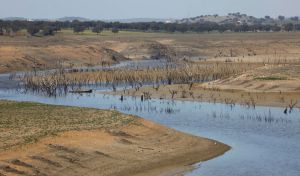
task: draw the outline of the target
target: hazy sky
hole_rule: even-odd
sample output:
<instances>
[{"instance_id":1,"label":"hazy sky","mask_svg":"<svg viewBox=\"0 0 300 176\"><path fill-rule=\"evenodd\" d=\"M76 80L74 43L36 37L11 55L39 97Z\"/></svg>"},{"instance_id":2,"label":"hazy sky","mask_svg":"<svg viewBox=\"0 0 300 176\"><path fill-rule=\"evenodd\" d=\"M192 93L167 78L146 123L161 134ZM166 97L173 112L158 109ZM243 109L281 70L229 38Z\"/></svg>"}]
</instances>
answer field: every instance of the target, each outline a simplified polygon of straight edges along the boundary
<instances>
[{"instance_id":1,"label":"hazy sky","mask_svg":"<svg viewBox=\"0 0 300 176\"><path fill-rule=\"evenodd\" d=\"M47 18L55 18L69 16L77 16L95 19L114 19L137 18L178 18L191 17L206 14L214 14L216 13L222 15L231 12L240 12L255 16L262 17L266 15L277 16L280 14L287 16L300 16L300 0L0 0L0 18L5 17Z\"/></svg>"}]
</instances>

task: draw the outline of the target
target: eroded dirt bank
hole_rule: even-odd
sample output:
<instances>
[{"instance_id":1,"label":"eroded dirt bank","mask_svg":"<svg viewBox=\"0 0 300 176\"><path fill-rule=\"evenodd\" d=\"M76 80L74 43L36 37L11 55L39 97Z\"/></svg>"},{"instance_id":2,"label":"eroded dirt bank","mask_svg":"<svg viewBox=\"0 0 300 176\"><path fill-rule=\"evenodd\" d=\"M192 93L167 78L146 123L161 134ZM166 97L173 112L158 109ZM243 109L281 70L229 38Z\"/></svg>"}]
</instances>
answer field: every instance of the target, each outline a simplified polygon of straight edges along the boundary
<instances>
[{"instance_id":1,"label":"eroded dirt bank","mask_svg":"<svg viewBox=\"0 0 300 176\"><path fill-rule=\"evenodd\" d=\"M18 142L22 144L18 133L13 133L14 130L24 131L28 136L32 136L31 133L39 133L42 126L46 119L49 127L54 128L51 124L56 117L66 119L61 121L57 120L57 129L62 128L62 132L56 133L52 131L55 135L51 135L26 144L21 145L15 144L14 148L2 149L0 153L0 175L46 175L50 176L69 175L75 176L80 175L130 176L135 175L157 175L161 174L165 175L184 171L182 170L190 169L190 165L200 161L204 161L223 154L230 149L230 147L215 141L185 134L153 123L133 116L122 115L114 112L89 109L80 109L77 113L88 114L87 117L76 118L64 117L69 110L74 111L74 108L43 105L38 104L18 103L14 105L10 102L1 102L2 109L6 106L15 108L17 113L22 111L24 116L35 117L30 119L33 127L29 126L12 126L5 116L10 114L0 113L0 118L1 122L7 122L0 126L0 136L2 140L8 137L13 139L15 136ZM49 115L45 118L36 116L39 110L46 110L43 108L50 108ZM14 144L14 140L10 140L7 145ZM30 131L22 129L30 127ZM81 118L81 122L74 123ZM62 126L58 123L66 123ZM114 117L113 121L109 120ZM34 125L38 123L42 125ZM103 123L97 123L103 121Z\"/></svg>"}]
</instances>

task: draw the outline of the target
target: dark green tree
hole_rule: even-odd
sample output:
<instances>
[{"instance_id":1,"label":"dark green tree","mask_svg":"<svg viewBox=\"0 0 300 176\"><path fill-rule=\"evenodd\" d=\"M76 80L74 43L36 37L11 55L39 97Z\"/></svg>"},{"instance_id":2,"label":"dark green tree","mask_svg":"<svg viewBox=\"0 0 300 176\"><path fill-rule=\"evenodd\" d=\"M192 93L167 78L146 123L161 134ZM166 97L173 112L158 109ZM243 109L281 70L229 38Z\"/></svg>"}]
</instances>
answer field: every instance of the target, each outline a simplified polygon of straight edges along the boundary
<instances>
[{"instance_id":1,"label":"dark green tree","mask_svg":"<svg viewBox=\"0 0 300 176\"><path fill-rule=\"evenodd\" d=\"M15 33L19 31L21 28L21 26L16 22L12 22L10 25L11 31Z\"/></svg>"},{"instance_id":2,"label":"dark green tree","mask_svg":"<svg viewBox=\"0 0 300 176\"><path fill-rule=\"evenodd\" d=\"M266 14L265 19L271 19L271 17L267 15Z\"/></svg>"},{"instance_id":3,"label":"dark green tree","mask_svg":"<svg viewBox=\"0 0 300 176\"><path fill-rule=\"evenodd\" d=\"M0 21L0 36L4 34L3 31L4 22L1 20Z\"/></svg>"},{"instance_id":4,"label":"dark green tree","mask_svg":"<svg viewBox=\"0 0 300 176\"><path fill-rule=\"evenodd\" d=\"M50 35L54 35L54 31L55 33L54 28L54 27L46 25L43 27L43 35L47 36Z\"/></svg>"},{"instance_id":5,"label":"dark green tree","mask_svg":"<svg viewBox=\"0 0 300 176\"><path fill-rule=\"evenodd\" d=\"M27 28L27 32L31 35L33 36L34 35L40 31L40 29L37 25L33 23L29 23L28 27Z\"/></svg>"},{"instance_id":6,"label":"dark green tree","mask_svg":"<svg viewBox=\"0 0 300 176\"><path fill-rule=\"evenodd\" d=\"M278 19L281 21L285 20L285 16L280 15L279 14Z\"/></svg>"},{"instance_id":7,"label":"dark green tree","mask_svg":"<svg viewBox=\"0 0 300 176\"><path fill-rule=\"evenodd\" d=\"M119 33L119 29L115 27L113 28L112 29L112 33L116 34Z\"/></svg>"},{"instance_id":8,"label":"dark green tree","mask_svg":"<svg viewBox=\"0 0 300 176\"><path fill-rule=\"evenodd\" d=\"M81 25L77 25L73 27L74 34L75 33L77 33L84 32L85 28L85 27Z\"/></svg>"},{"instance_id":9,"label":"dark green tree","mask_svg":"<svg viewBox=\"0 0 300 176\"><path fill-rule=\"evenodd\" d=\"M297 16L293 17L291 17L291 20L297 22L299 21L299 17Z\"/></svg>"},{"instance_id":10,"label":"dark green tree","mask_svg":"<svg viewBox=\"0 0 300 176\"><path fill-rule=\"evenodd\" d=\"M294 30L294 25L291 23L286 24L284 26L284 30L289 32Z\"/></svg>"},{"instance_id":11,"label":"dark green tree","mask_svg":"<svg viewBox=\"0 0 300 176\"><path fill-rule=\"evenodd\" d=\"M97 35L101 33L104 29L103 25L99 23L92 29L92 32L97 33Z\"/></svg>"},{"instance_id":12,"label":"dark green tree","mask_svg":"<svg viewBox=\"0 0 300 176\"><path fill-rule=\"evenodd\" d=\"M279 25L276 25L272 26L272 31L277 32L281 31L281 27L277 26Z\"/></svg>"},{"instance_id":13,"label":"dark green tree","mask_svg":"<svg viewBox=\"0 0 300 176\"><path fill-rule=\"evenodd\" d=\"M76 33L85 32L83 31L87 28L86 27L84 22L81 22L77 20L76 20L72 22L73 30L74 33Z\"/></svg>"}]
</instances>

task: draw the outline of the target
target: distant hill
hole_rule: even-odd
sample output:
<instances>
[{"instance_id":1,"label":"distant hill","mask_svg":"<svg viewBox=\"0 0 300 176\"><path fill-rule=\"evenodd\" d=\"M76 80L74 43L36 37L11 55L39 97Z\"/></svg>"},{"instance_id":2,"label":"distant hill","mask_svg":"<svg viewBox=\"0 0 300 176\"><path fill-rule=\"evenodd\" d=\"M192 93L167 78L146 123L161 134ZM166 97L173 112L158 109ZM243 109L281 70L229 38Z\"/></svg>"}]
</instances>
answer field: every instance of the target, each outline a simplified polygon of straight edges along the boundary
<instances>
[{"instance_id":1,"label":"distant hill","mask_svg":"<svg viewBox=\"0 0 300 176\"><path fill-rule=\"evenodd\" d=\"M102 21L110 22L114 22L129 23L147 22L173 22L177 21L172 19L154 18L133 18L131 19L116 19L108 20L104 20Z\"/></svg>"},{"instance_id":2,"label":"distant hill","mask_svg":"<svg viewBox=\"0 0 300 176\"><path fill-rule=\"evenodd\" d=\"M172 23L187 24L200 23L205 23L210 22L220 24L230 24L234 23L239 24L246 24L251 25L255 24L270 25L278 24L279 25L290 23L296 24L300 24L299 17L284 17L283 19L273 18L269 16L266 16L262 18L258 18L253 16L248 16L247 14L235 13L229 13L229 14L222 16L216 14L214 15L203 15L191 18L177 19L152 18L142 18L120 19L111 19L109 20L105 19L100 21L111 22L129 23L150 22L155 22ZM97 21L100 19L90 19L82 17L66 17L54 19L28 19L21 17L8 17L6 18L1 19L3 20L12 21L16 20L33 21L59 21L63 22L68 21L73 21L77 20L82 22L89 21Z\"/></svg>"},{"instance_id":3,"label":"distant hill","mask_svg":"<svg viewBox=\"0 0 300 176\"><path fill-rule=\"evenodd\" d=\"M3 20L8 21L59 21L63 22L68 21L72 21L76 20L81 21L91 21L91 19L80 17L66 17L55 19L45 19L47 18L41 19L29 19L21 17L8 17L4 18L0 18Z\"/></svg>"},{"instance_id":4,"label":"distant hill","mask_svg":"<svg viewBox=\"0 0 300 176\"><path fill-rule=\"evenodd\" d=\"M272 18L269 16L267 16L263 18L259 18L251 16L246 15L248 14L234 13L228 13L230 14L224 16L214 15L203 15L191 18L185 18L180 20L176 20L176 22L181 24L188 23L202 23L211 22L221 24L237 23L250 25L257 24L269 25L280 24L293 23L297 23L300 21L296 19L299 17L297 17L285 18L281 20L277 18Z\"/></svg>"},{"instance_id":5,"label":"distant hill","mask_svg":"<svg viewBox=\"0 0 300 176\"><path fill-rule=\"evenodd\" d=\"M28 19L21 17L5 17L7 18L2 18L2 20L9 21L27 21Z\"/></svg>"},{"instance_id":6,"label":"distant hill","mask_svg":"<svg viewBox=\"0 0 300 176\"><path fill-rule=\"evenodd\" d=\"M58 21L63 21L61 22L68 21L73 21L77 20L82 22L87 21L91 21L91 19L80 17L65 17L56 19L54 20Z\"/></svg>"}]
</instances>

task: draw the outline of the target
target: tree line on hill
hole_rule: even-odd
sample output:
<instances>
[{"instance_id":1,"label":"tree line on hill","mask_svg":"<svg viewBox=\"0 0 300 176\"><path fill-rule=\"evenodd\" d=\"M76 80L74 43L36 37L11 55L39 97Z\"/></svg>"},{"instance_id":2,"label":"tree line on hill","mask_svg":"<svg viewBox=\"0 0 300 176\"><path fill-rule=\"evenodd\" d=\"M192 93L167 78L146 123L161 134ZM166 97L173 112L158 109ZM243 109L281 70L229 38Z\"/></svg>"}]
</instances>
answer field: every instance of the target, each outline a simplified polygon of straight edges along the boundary
<instances>
[{"instance_id":1,"label":"tree line on hill","mask_svg":"<svg viewBox=\"0 0 300 176\"><path fill-rule=\"evenodd\" d=\"M251 25L234 23L220 24L212 22L198 23L186 23L182 24L176 23L150 22L125 23L113 22L91 21L81 22L76 20L71 22L70 21L62 22L57 21L53 22L49 21L4 21L0 20L0 35L13 35L18 32L22 30L26 30L30 35L43 35L41 36L53 35L59 31L63 29L72 29L74 33L81 33L86 30L90 30L95 33L99 34L104 30L110 30L114 33L118 33L120 29L121 30L141 31L150 32L167 32L171 33L178 32L184 33L187 32L208 32L217 31L222 33L226 31L237 32L253 32L264 31L268 32L273 31L273 32L284 31L300 31L300 24L290 23L279 25L275 24L273 25L255 24Z\"/></svg>"}]
</instances>

